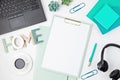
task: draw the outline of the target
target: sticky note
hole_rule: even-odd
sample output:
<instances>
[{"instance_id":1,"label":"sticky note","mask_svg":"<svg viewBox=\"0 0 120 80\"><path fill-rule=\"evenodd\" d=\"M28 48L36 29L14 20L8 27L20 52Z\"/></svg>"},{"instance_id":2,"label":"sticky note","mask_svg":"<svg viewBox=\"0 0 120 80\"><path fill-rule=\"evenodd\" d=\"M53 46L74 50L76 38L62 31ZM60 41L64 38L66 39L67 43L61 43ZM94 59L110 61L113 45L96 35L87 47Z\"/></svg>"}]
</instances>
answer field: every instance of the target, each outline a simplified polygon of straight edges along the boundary
<instances>
[{"instance_id":1,"label":"sticky note","mask_svg":"<svg viewBox=\"0 0 120 80\"><path fill-rule=\"evenodd\" d=\"M106 29L109 29L116 21L119 17L119 16L110 6L106 4L107 5L104 5L102 9L94 16L94 19Z\"/></svg>"},{"instance_id":2,"label":"sticky note","mask_svg":"<svg viewBox=\"0 0 120 80\"><path fill-rule=\"evenodd\" d=\"M120 17L119 17L118 21L117 19L113 25L112 23L112 26L108 29L104 28L104 26L103 26L94 18L99 11L104 7L104 5L108 4L116 13L120 16L120 4L120 0L98 0L98 1L95 5L90 11L87 15L88 18L92 20L96 25L97 23L97 26L102 34L106 34L106 33L110 32L116 28L120 26L120 21Z\"/></svg>"}]
</instances>

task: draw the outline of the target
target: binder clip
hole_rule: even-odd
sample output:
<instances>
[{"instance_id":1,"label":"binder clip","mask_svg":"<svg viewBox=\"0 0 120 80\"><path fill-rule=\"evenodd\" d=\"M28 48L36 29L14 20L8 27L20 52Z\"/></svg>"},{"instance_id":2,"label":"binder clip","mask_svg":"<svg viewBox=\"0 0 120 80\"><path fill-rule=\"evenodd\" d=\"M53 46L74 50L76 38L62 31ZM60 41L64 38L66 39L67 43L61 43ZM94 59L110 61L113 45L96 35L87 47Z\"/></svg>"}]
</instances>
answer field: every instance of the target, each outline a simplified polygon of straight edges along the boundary
<instances>
[{"instance_id":1,"label":"binder clip","mask_svg":"<svg viewBox=\"0 0 120 80\"><path fill-rule=\"evenodd\" d=\"M70 9L69 12L72 14L78 11L87 5L84 3L80 3L80 4Z\"/></svg>"},{"instance_id":2,"label":"binder clip","mask_svg":"<svg viewBox=\"0 0 120 80\"><path fill-rule=\"evenodd\" d=\"M64 21L66 23L78 26L81 26L79 25L83 22L80 21L74 20L73 19L65 18Z\"/></svg>"},{"instance_id":3,"label":"binder clip","mask_svg":"<svg viewBox=\"0 0 120 80\"><path fill-rule=\"evenodd\" d=\"M93 76L99 73L98 72L96 69L93 70L81 76L81 79L84 80Z\"/></svg>"}]
</instances>

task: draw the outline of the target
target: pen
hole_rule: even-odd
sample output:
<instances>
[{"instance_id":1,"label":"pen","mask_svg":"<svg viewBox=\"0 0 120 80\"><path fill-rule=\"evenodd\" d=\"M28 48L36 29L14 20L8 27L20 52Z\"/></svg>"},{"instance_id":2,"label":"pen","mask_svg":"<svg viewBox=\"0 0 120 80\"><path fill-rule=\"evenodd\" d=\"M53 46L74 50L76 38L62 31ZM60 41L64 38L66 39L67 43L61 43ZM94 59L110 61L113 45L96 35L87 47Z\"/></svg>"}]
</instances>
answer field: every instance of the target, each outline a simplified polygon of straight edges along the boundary
<instances>
[{"instance_id":1,"label":"pen","mask_svg":"<svg viewBox=\"0 0 120 80\"><path fill-rule=\"evenodd\" d=\"M95 43L93 48L92 53L89 59L89 65L87 66L91 66L92 61L95 53L95 51L97 47L97 43Z\"/></svg>"}]
</instances>

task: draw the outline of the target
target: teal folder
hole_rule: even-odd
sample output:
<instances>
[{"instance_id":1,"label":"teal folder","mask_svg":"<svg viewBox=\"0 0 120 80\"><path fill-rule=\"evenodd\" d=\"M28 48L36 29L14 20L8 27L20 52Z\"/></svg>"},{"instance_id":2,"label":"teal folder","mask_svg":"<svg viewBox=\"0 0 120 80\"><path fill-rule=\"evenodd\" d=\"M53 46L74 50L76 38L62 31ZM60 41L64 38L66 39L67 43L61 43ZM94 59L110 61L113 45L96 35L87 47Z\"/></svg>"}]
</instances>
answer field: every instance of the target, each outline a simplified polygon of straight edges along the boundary
<instances>
[{"instance_id":1,"label":"teal folder","mask_svg":"<svg viewBox=\"0 0 120 80\"><path fill-rule=\"evenodd\" d=\"M120 4L119 6L120 0L115 0L117 1L113 0L99 0L98 2L92 9L88 14L87 16L94 22L96 23L102 33L103 34L104 34L112 30L120 25ZM109 16L104 16L107 15ZM101 16L103 17L100 17Z\"/></svg>"}]
</instances>

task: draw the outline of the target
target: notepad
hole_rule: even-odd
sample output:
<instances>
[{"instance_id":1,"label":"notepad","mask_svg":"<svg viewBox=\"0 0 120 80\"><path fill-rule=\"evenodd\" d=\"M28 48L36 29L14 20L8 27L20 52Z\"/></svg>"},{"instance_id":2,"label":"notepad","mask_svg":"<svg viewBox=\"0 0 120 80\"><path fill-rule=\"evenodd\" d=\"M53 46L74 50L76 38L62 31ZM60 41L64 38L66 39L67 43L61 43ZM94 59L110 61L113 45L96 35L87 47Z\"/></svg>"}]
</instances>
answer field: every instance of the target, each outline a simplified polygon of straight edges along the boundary
<instances>
[{"instance_id":1,"label":"notepad","mask_svg":"<svg viewBox=\"0 0 120 80\"><path fill-rule=\"evenodd\" d=\"M91 19L94 23L96 23L102 34L105 34L111 31L120 26L120 4L119 6L120 0L115 0L117 1L113 0L108 1L110 0L98 0L98 2L96 4L90 11L87 15L87 17ZM106 12L107 10L107 13L105 15L110 15L110 17L104 16L105 11ZM97 16L95 19L96 14ZM102 11L102 16L101 14ZM106 25L107 22L107 27ZM119 15L119 19L118 17ZM109 17L109 21L108 19Z\"/></svg>"},{"instance_id":2,"label":"notepad","mask_svg":"<svg viewBox=\"0 0 120 80\"><path fill-rule=\"evenodd\" d=\"M101 24L104 28L108 30L117 20L119 17L119 16L110 6L106 4L94 17L96 21L97 19L97 22Z\"/></svg>"},{"instance_id":3,"label":"notepad","mask_svg":"<svg viewBox=\"0 0 120 80\"><path fill-rule=\"evenodd\" d=\"M82 67L84 62L84 58L86 53L87 45L89 41L89 39L91 32L92 28L91 25L78 21L70 19L57 16L54 16L54 17L51 30L46 49L45 48L45 53L43 58L42 67L49 70L62 73L64 74L71 75L77 77L79 77L82 70Z\"/></svg>"}]
</instances>

